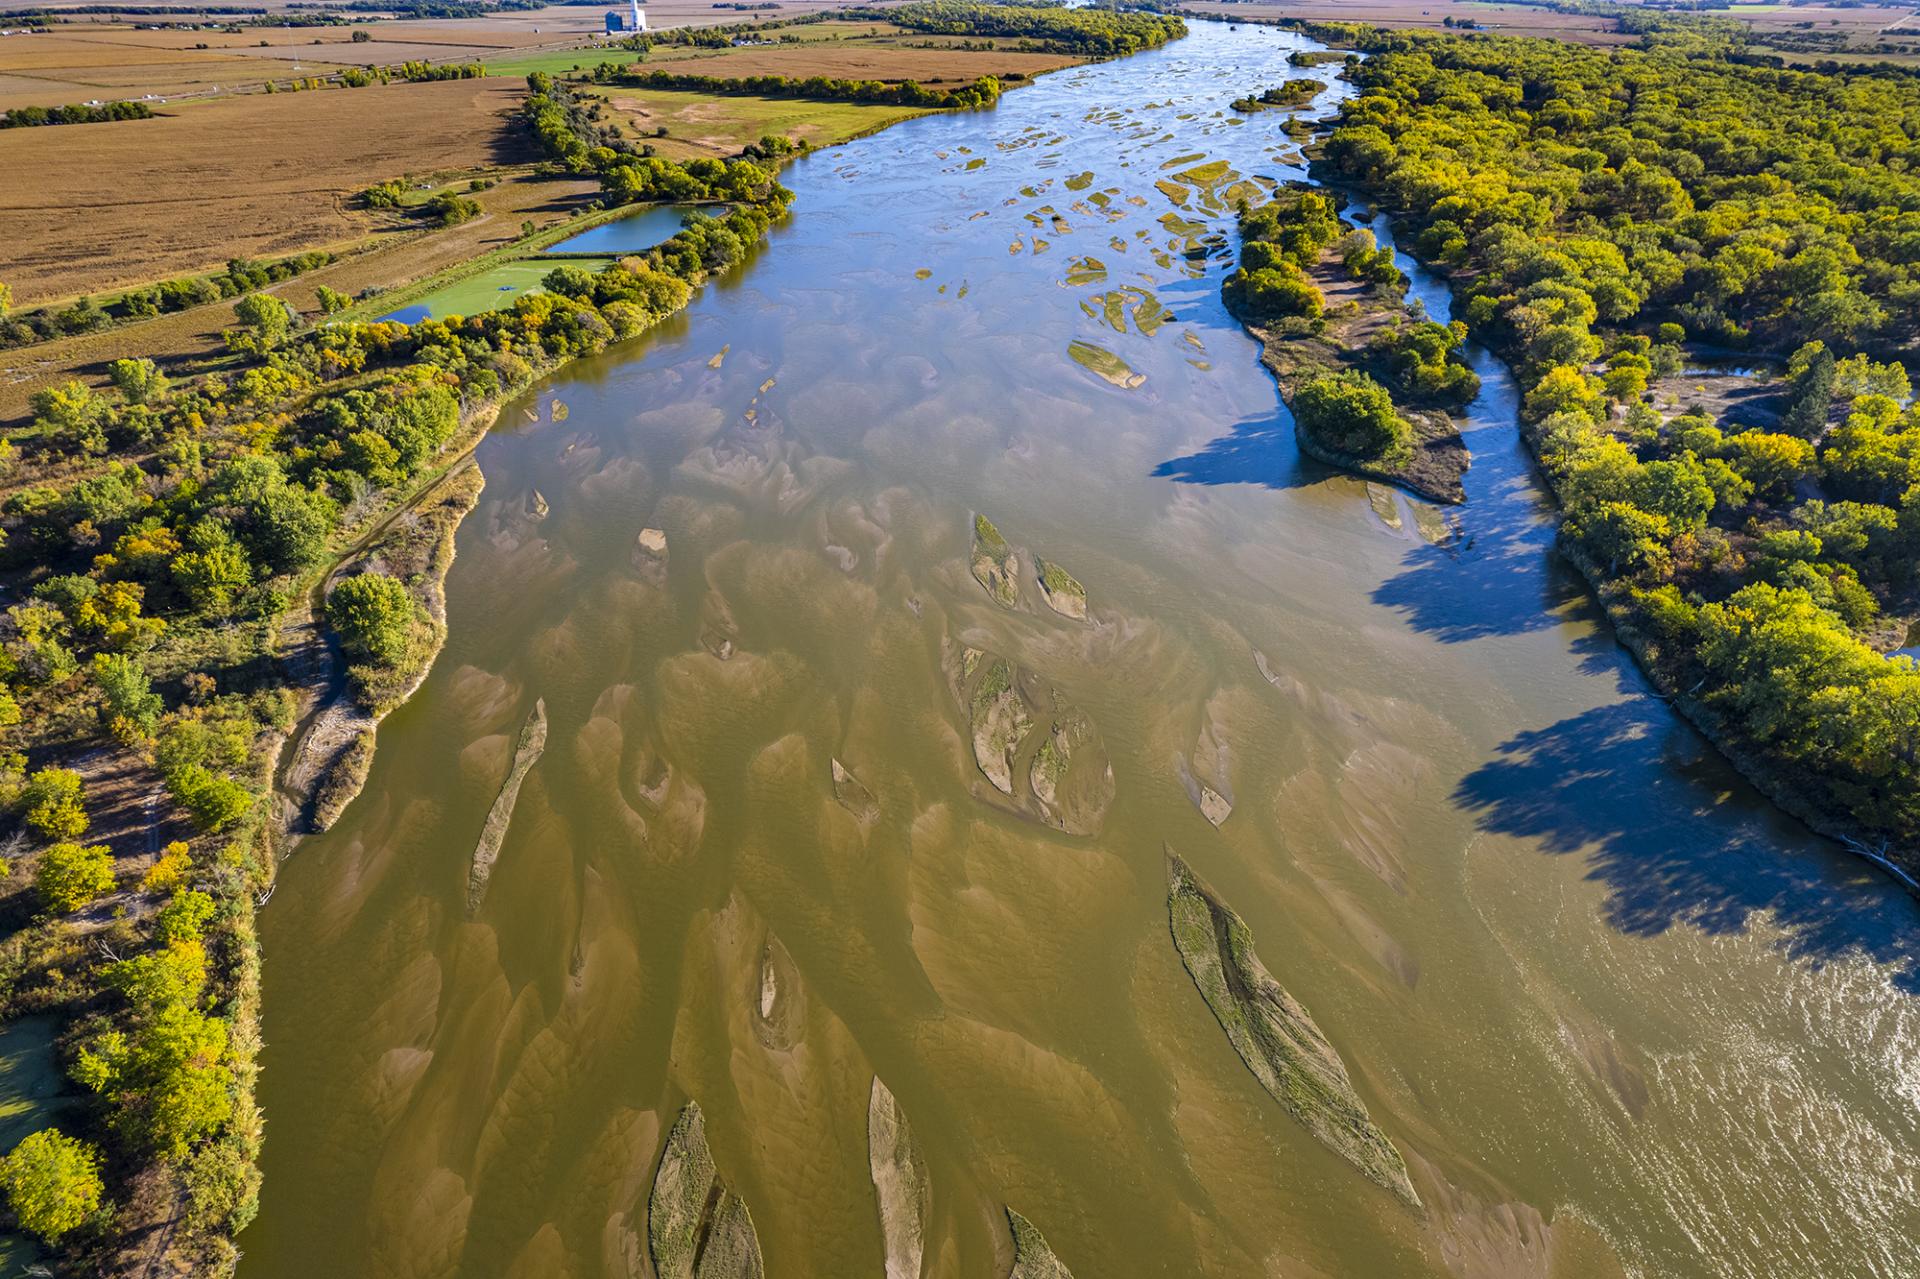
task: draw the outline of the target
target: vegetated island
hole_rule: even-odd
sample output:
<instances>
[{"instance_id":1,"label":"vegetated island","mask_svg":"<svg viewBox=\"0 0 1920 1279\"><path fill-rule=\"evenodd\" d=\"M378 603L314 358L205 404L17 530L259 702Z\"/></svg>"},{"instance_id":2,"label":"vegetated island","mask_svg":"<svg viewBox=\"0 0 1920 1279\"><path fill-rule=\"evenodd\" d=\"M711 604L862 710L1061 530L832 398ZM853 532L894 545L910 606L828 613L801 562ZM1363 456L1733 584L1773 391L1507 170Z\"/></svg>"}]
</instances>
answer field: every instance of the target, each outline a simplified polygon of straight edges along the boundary
<instances>
[{"instance_id":1,"label":"vegetated island","mask_svg":"<svg viewBox=\"0 0 1920 1279\"><path fill-rule=\"evenodd\" d=\"M1325 83L1315 78L1292 78L1275 87L1267 89L1257 95L1250 95L1234 100L1230 105L1233 110L1249 114L1271 108L1290 108L1308 105L1326 89Z\"/></svg>"},{"instance_id":2,"label":"vegetated island","mask_svg":"<svg viewBox=\"0 0 1920 1279\"><path fill-rule=\"evenodd\" d=\"M1903 230L1920 195L1920 169L1890 159L1915 149L1906 133L1888 150L1887 122L1920 115L1920 81L1871 67L1812 72L1753 65L1725 24L1662 13L1636 49L1595 50L1533 39L1355 31L1369 57L1346 72L1360 87L1325 146L1325 163L1406 221L1414 251L1453 279L1467 322L1510 361L1523 391L1523 432L1563 510L1559 544L1592 583L1619 636L1664 694L1780 805L1914 886L1920 873L1920 668L1888 651L1909 644L1920 607L1920 413L1905 366L1920 341L1920 260ZM1773 397L1715 393L1754 389L1752 371L1689 368L1703 349L1789 357Z\"/></svg>"},{"instance_id":3,"label":"vegetated island","mask_svg":"<svg viewBox=\"0 0 1920 1279\"><path fill-rule=\"evenodd\" d=\"M1007 1279L1073 1279L1071 1272L1055 1255L1041 1232L1030 1221L1010 1207L1004 1207L1014 1249L1014 1260Z\"/></svg>"},{"instance_id":4,"label":"vegetated island","mask_svg":"<svg viewBox=\"0 0 1920 1279\"><path fill-rule=\"evenodd\" d=\"M697 1103L689 1101L676 1120L655 1173L647 1209L647 1249L658 1279L760 1279L765 1270L756 1231L746 1204L719 1174L706 1137L703 1113Z\"/></svg>"},{"instance_id":5,"label":"vegetated island","mask_svg":"<svg viewBox=\"0 0 1920 1279\"><path fill-rule=\"evenodd\" d=\"M1392 483L1431 501L1456 504L1466 500L1462 479L1471 459L1449 409L1465 405L1478 391L1479 379L1460 356L1466 326L1435 323L1405 301L1406 279L1369 230L1349 228L1339 219L1334 199L1321 190L1283 186L1267 204L1242 209L1240 263L1222 286L1228 308L1263 346L1262 363L1273 373L1293 414L1300 448L1309 455L1346 471Z\"/></svg>"},{"instance_id":6,"label":"vegetated island","mask_svg":"<svg viewBox=\"0 0 1920 1279\"><path fill-rule=\"evenodd\" d=\"M1318 1139L1373 1181L1416 1208L1420 1203L1399 1152L1371 1118L1349 1079L1344 1063L1304 1008L1275 981L1254 952L1252 934L1243 921L1199 880L1183 860L1167 850L1169 927L1185 967L1239 1056L1269 1094Z\"/></svg>"}]
</instances>

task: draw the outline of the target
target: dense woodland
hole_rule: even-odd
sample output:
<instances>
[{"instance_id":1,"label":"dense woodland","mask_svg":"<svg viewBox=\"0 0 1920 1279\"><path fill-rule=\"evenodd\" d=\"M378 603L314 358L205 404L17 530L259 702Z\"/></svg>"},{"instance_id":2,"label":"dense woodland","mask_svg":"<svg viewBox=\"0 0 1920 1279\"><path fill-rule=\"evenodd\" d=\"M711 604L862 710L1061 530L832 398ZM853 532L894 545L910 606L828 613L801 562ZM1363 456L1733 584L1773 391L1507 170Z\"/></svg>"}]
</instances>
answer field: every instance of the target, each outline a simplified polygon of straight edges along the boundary
<instances>
[{"instance_id":1,"label":"dense woodland","mask_svg":"<svg viewBox=\"0 0 1920 1279\"><path fill-rule=\"evenodd\" d=\"M1564 505L1563 544L1599 583L1621 629L1667 688L1791 807L1898 857L1920 843L1920 678L1909 659L1885 659L1916 612L1915 554L1920 550L1920 419L1900 359L1913 354L1920 308L1920 80L1891 74L1791 72L1734 61L1695 31L1663 28L1647 50L1597 50L1539 40L1355 31L1369 57L1349 73L1360 87L1325 146L1325 164L1400 216L1420 257L1452 274L1468 324L1510 358L1526 391L1524 418L1534 449ZM1717 418L1711 401L1664 414L1649 403L1648 383L1711 354L1785 359L1784 397L1764 420Z\"/></svg>"},{"instance_id":2,"label":"dense woodland","mask_svg":"<svg viewBox=\"0 0 1920 1279\"><path fill-rule=\"evenodd\" d=\"M33 422L0 442L12 492L0 509L0 569L12 604L0 626L0 800L15 831L6 851L31 886L8 904L10 936L0 943L0 1013L58 1010L70 1021L60 1052L70 1078L95 1099L79 1124L43 1131L0 1164L0 1182L17 1221L95 1272L105 1268L127 1200L142 1179L177 1189L187 1207L174 1249L212 1274L232 1261L230 1237L254 1214L261 1121L252 1101L259 974L252 913L273 872L266 790L296 699L270 658L281 618L358 533L447 467L449 445L482 429L501 400L561 363L637 333L685 305L696 283L744 258L792 198L770 169L745 159L675 163L615 152L573 134L545 76L532 76L526 119L560 161L601 170L609 199L725 199L725 217L696 216L666 244L593 273L563 264L506 310L413 324L337 322L311 328L270 293L246 293L227 339L236 368L176 385L148 359L116 362L108 394L71 381L36 394ZM124 882L106 845L91 841L93 795L75 760L129 754L169 797L167 818L193 831L137 882ZM324 605L360 688L421 662L422 609L412 585L372 570L342 579ZM784 139L766 139L755 153L775 156L795 149Z\"/></svg>"}]
</instances>

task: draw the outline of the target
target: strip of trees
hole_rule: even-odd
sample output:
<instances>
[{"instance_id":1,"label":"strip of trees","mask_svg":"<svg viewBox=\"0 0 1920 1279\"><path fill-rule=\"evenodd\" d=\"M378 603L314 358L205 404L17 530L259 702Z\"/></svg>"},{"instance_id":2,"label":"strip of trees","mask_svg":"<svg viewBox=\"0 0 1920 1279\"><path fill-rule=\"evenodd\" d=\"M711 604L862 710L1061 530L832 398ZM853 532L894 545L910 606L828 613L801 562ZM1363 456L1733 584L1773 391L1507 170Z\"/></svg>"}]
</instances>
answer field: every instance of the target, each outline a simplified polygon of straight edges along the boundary
<instances>
[{"instance_id":1,"label":"strip of trees","mask_svg":"<svg viewBox=\"0 0 1920 1279\"><path fill-rule=\"evenodd\" d=\"M16 108L0 114L0 129L76 124L88 124L153 118L156 114L147 103L136 101L117 101L98 105L75 104L49 107L28 107Z\"/></svg>"},{"instance_id":2,"label":"strip of trees","mask_svg":"<svg viewBox=\"0 0 1920 1279\"><path fill-rule=\"evenodd\" d=\"M211 275L181 278L130 290L101 304L84 297L62 308L44 307L10 314L6 306L0 304L0 350L95 331L117 324L181 310L245 294L292 278L333 262L334 255L322 249L267 262L233 258L225 270Z\"/></svg>"},{"instance_id":3,"label":"strip of trees","mask_svg":"<svg viewBox=\"0 0 1920 1279\"><path fill-rule=\"evenodd\" d=\"M891 81L857 80L818 76L802 78L768 75L732 78L686 73L674 73L659 69L621 74L616 81L624 85L661 90L685 90L718 94L796 98L941 109L974 109L994 106L1002 92L999 80L986 75L956 89L927 88L912 80Z\"/></svg>"}]
</instances>

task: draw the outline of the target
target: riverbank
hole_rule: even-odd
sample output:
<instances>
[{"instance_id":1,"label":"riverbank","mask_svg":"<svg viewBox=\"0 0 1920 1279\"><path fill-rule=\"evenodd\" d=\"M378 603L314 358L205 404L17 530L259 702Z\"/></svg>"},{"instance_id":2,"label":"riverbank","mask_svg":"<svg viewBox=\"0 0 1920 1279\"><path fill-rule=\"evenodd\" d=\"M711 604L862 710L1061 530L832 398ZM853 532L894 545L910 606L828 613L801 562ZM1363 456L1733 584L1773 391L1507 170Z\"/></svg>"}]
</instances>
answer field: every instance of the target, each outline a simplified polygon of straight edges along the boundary
<instances>
[{"instance_id":1,"label":"riverbank","mask_svg":"<svg viewBox=\"0 0 1920 1279\"><path fill-rule=\"evenodd\" d=\"M1782 764L1699 696L1701 672L1672 657L1644 623L1644 611L1634 603L1632 582L1608 571L1565 530L1566 479L1545 462L1540 424L1521 419L1518 429L1535 473L1561 514L1555 540L1556 552L1579 573L1594 601L1604 612L1615 637L1662 700L1688 721L1744 779L1783 811L1875 867L1911 893L1920 898L1920 849L1900 849L1853 818L1849 812L1827 803L1796 769ZM1457 304L1464 302L1465 279L1442 263L1415 257L1447 287ZM1513 353L1484 332L1476 334L1511 368Z\"/></svg>"},{"instance_id":2,"label":"riverbank","mask_svg":"<svg viewBox=\"0 0 1920 1279\"><path fill-rule=\"evenodd\" d=\"M1671 298L1659 309L1640 297L1603 319L1593 309L1552 343L1528 322L1526 301L1566 260L1550 227L1517 235L1533 248L1497 262L1442 234L1448 226L1391 202L1405 174L1355 158L1379 130L1358 122L1335 130L1321 161L1420 233L1407 237L1417 261L1446 287L1481 339L1512 369L1523 392L1519 429L1532 464L1558 508L1556 545L1583 577L1627 652L1662 699L1688 720L1740 774L1786 813L1857 854L1912 892L1920 882L1904 721L1912 669L1884 660L1885 615L1900 613L1904 549L1893 536L1900 482L1887 493L1864 480L1846 450L1870 446L1878 431L1857 410L1875 397L1825 384L1812 391L1807 426L1782 421L1783 396L1727 393L1728 379L1693 379L1684 403L1672 403L1675 375L1711 343L1688 340L1701 321ZM1509 156L1466 148L1452 160L1471 183L1539 163L1537 144L1522 133ZM1345 72L1365 88L1393 91L1407 56L1390 39L1377 39L1376 57ZM1437 40L1424 47L1417 76L1432 62L1462 77L1483 73L1483 49L1454 53ZM1839 511L1890 531L1869 556L1823 520ZM1776 326L1753 334L1757 358L1783 357L1810 334ZM1908 375L1863 353L1847 358L1859 379L1905 390ZM1776 91L1748 83L1737 69L1712 66L1696 73L1728 93ZM1812 342L1829 368L1855 344L1828 334L1836 349ZM1687 483L1691 497L1676 503L1656 488L1665 476ZM1777 548L1802 538L1807 552L1787 562ZM1517 44L1499 53L1517 61L1538 55ZM1852 408L1845 432L1859 438L1847 444L1833 425ZM1770 468L1774 454L1789 459L1784 481Z\"/></svg>"}]
</instances>

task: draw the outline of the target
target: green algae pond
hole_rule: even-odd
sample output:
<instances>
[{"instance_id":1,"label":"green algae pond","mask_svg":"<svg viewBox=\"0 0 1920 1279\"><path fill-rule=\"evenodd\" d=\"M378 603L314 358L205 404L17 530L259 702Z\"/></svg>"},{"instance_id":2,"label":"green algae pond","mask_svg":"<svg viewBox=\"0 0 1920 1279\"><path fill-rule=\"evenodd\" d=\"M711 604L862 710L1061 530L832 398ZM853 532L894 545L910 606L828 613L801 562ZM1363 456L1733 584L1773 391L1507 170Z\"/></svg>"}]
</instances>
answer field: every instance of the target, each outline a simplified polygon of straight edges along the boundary
<instances>
[{"instance_id":1,"label":"green algae pond","mask_svg":"<svg viewBox=\"0 0 1920 1279\"><path fill-rule=\"evenodd\" d=\"M472 315L511 306L519 297L542 291L541 280L559 265L575 266L590 272L602 269L614 261L612 257L570 257L560 260L536 258L511 261L489 268L440 288L406 305L379 316L379 320L396 320L411 324L430 318L443 318L454 315Z\"/></svg>"},{"instance_id":2,"label":"green algae pond","mask_svg":"<svg viewBox=\"0 0 1920 1279\"><path fill-rule=\"evenodd\" d=\"M1278 78L1303 36L1200 22L1166 49L1044 76L985 111L922 118L793 164L794 213L756 257L668 324L535 386L478 449L487 489L459 533L444 651L419 693L383 724L369 785L332 830L295 846L265 909L265 1197L242 1239L241 1279L629 1279L653 1272L774 1276L1534 1276L1911 1277L1920 1224L1920 926L1912 899L1766 804L1645 685L1554 548L1552 513L1517 439L1513 379L1481 352L1465 506L1443 512L1304 460L1255 344L1221 307L1234 221L1216 189L1305 178L1286 124L1323 118L1352 92L1329 63L1313 105L1229 122L1231 100ZM1156 183L1177 172L1202 182L1172 224ZM1112 293L1153 300L1152 323L1110 323ZM1447 290L1403 258L1431 315L1450 314ZM1197 946L1196 900L1242 955ZM1010 252L1043 225L1055 252Z\"/></svg>"}]
</instances>

